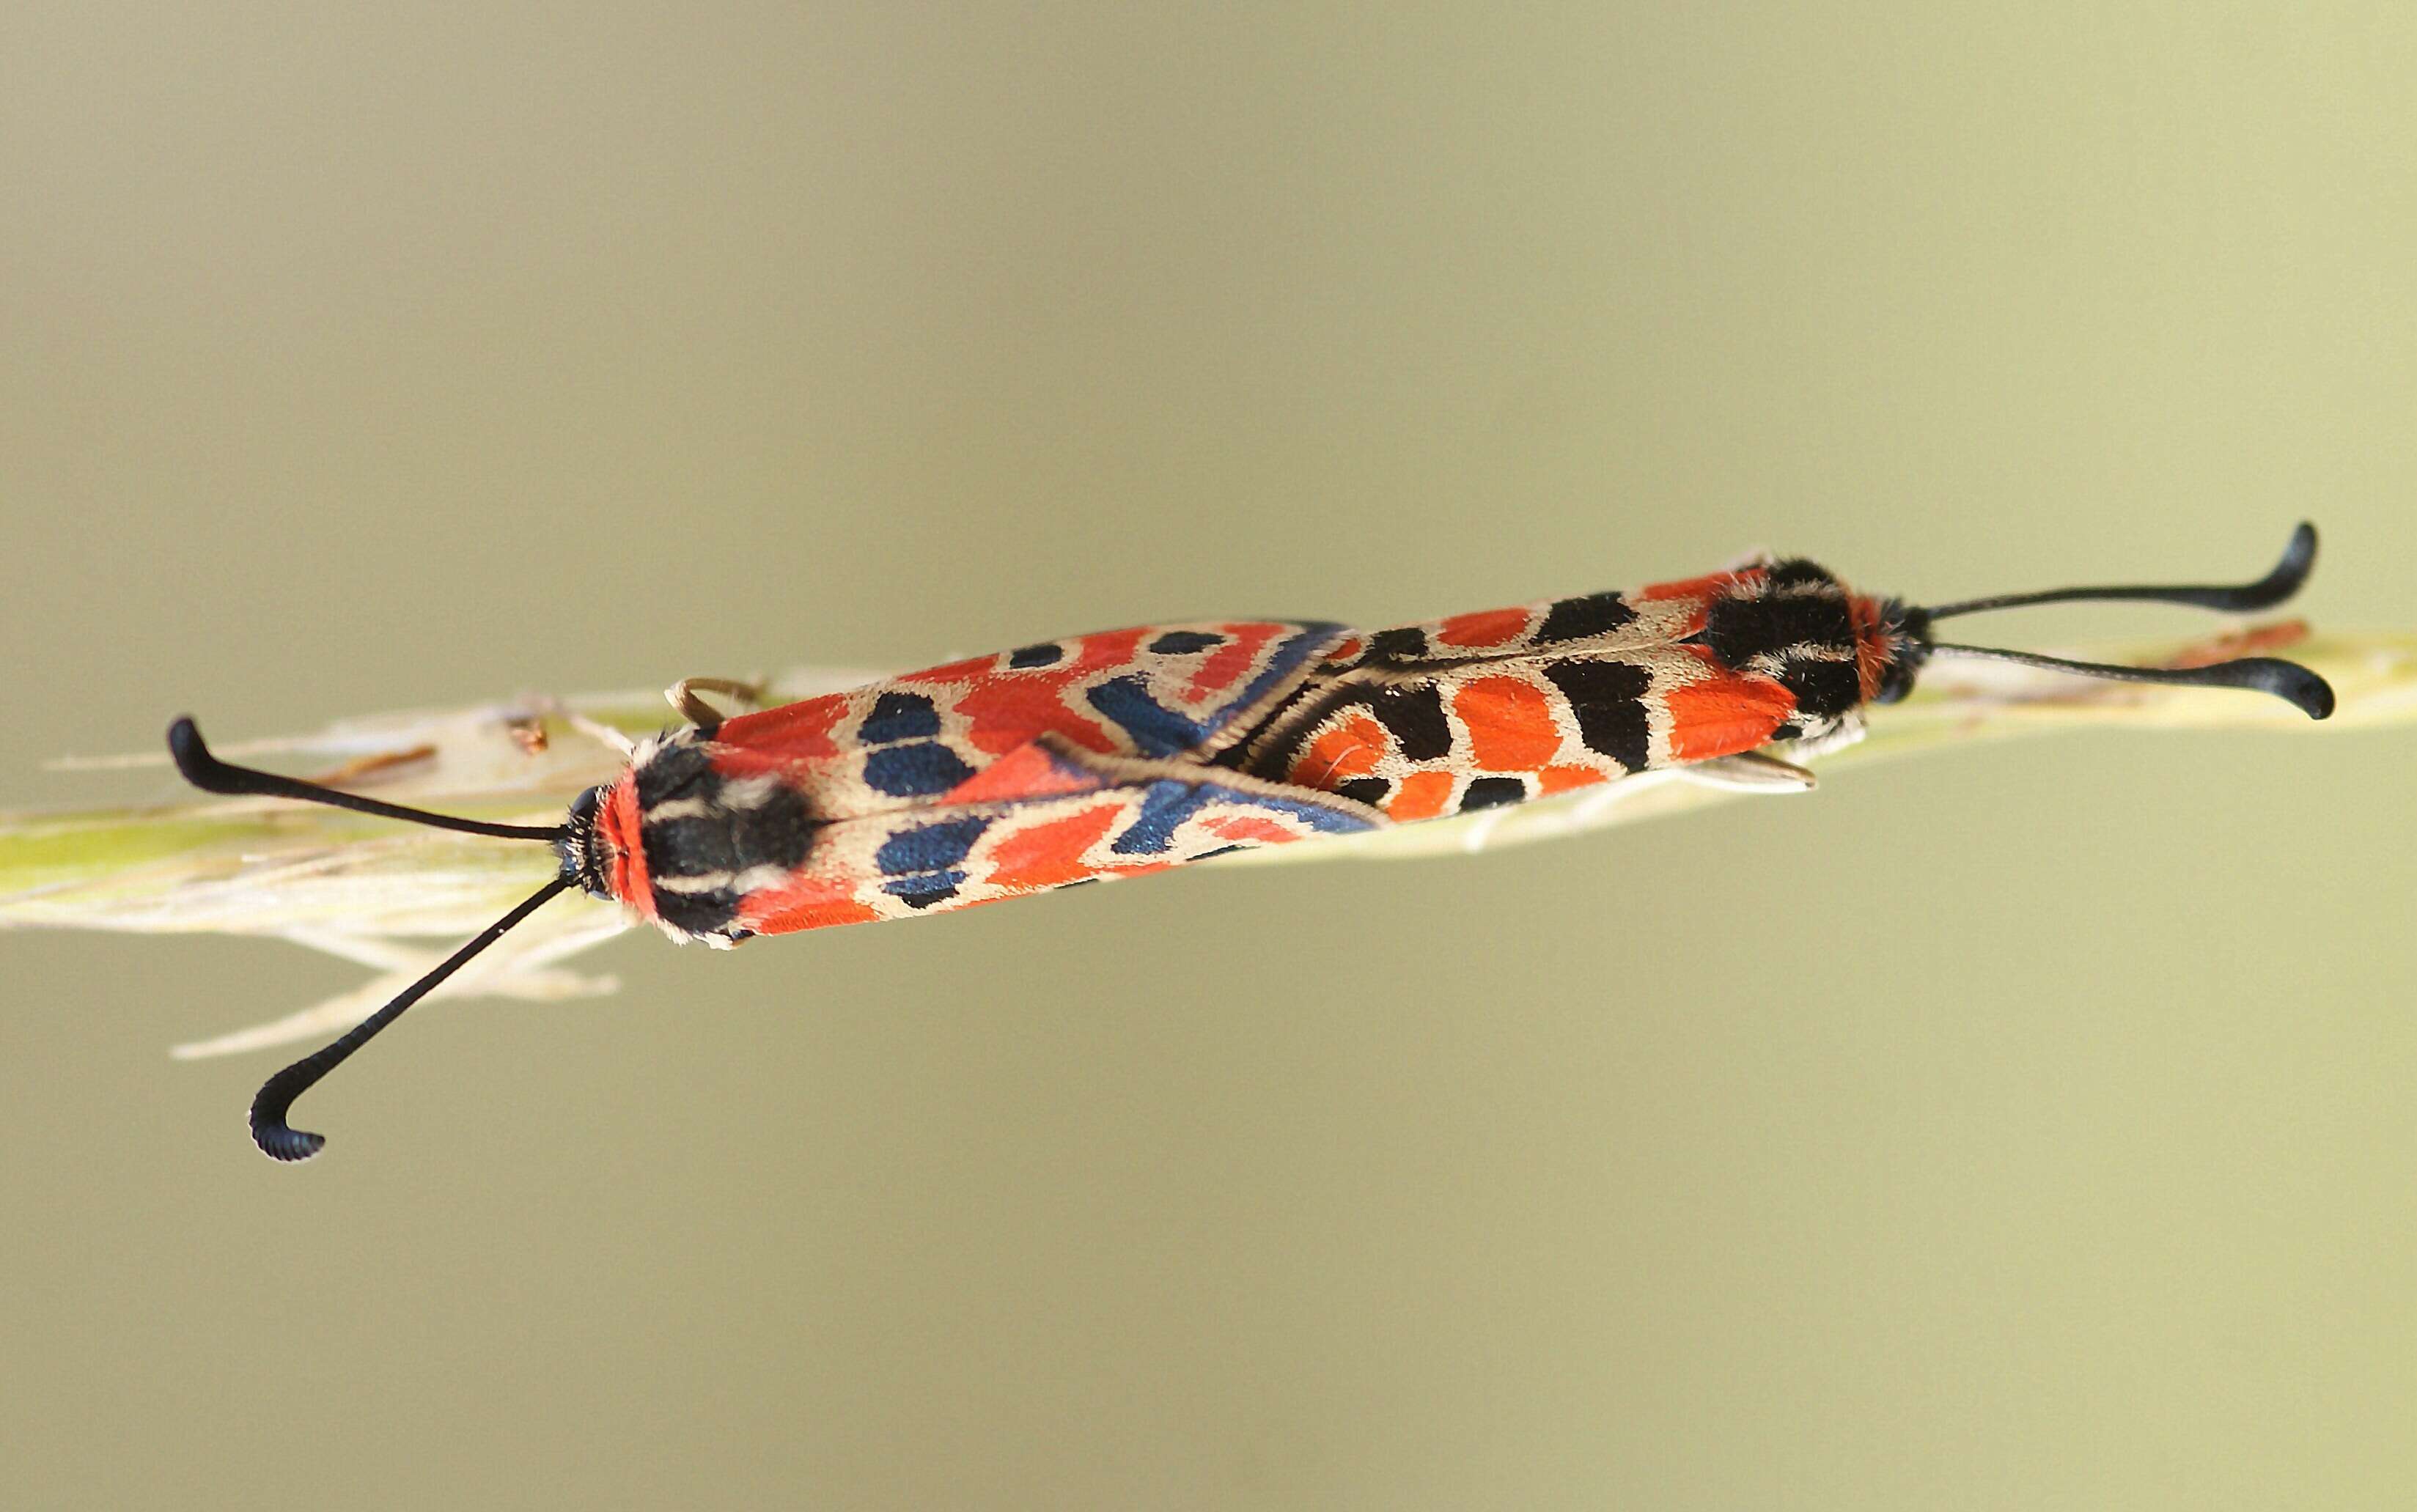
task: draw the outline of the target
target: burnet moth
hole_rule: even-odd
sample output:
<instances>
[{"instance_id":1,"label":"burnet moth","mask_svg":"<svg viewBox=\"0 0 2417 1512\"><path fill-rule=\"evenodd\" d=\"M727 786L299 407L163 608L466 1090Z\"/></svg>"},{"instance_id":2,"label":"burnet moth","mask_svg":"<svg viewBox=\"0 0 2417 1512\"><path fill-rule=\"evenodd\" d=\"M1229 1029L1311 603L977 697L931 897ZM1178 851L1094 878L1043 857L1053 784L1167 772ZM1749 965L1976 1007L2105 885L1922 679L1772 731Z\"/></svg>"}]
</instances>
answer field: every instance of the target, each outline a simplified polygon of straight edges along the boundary
<instances>
[{"instance_id":1,"label":"burnet moth","mask_svg":"<svg viewBox=\"0 0 2417 1512\"><path fill-rule=\"evenodd\" d=\"M2258 657L2178 670L2080 662L1938 640L1938 622L1984 611L2075 600L2128 600L2249 612L2287 600L2312 568L2317 533L2303 522L2272 572L2243 586L2097 586L1999 596L1925 609L1858 594L1811 561L1762 559L1702 577L1362 633L1324 622L1245 620L1140 627L1034 643L762 711L725 717L696 692L733 687L699 678L671 690L686 724L636 746L617 780L584 792L554 826L494 824L431 813L218 761L189 717L174 721L167 744L184 778L210 793L286 797L555 848L558 875L353 1030L267 1080L251 1107L251 1132L263 1152L282 1162L310 1158L325 1141L286 1122L293 1101L469 960L557 894L577 886L683 940L726 946L753 936L936 913L1090 881L1137 875L1220 854L1511 805L1654 769L1725 764L1742 779L1796 771L1769 747L1799 755L1860 735L1864 707L1903 698L1933 658L1992 658L2095 677L2263 691L2325 718L2333 691L2306 667Z\"/></svg>"}]
</instances>

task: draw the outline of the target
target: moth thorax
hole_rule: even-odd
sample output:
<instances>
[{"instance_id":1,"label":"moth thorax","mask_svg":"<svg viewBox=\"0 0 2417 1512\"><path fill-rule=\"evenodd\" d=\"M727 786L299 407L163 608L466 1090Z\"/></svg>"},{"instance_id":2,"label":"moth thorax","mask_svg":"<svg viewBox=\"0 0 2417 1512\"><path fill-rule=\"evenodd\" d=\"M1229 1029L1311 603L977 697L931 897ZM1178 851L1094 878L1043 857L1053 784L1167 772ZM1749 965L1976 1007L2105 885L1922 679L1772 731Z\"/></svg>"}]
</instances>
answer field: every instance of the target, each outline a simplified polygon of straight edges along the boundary
<instances>
[{"instance_id":1,"label":"moth thorax","mask_svg":"<svg viewBox=\"0 0 2417 1512\"><path fill-rule=\"evenodd\" d=\"M737 931L741 902L749 894L778 886L805 863L821 823L798 787L776 773L732 773L719 762L724 750L694 731L685 731L642 751L603 806L602 839L630 854L616 889L622 900L676 935L729 937Z\"/></svg>"},{"instance_id":2,"label":"moth thorax","mask_svg":"<svg viewBox=\"0 0 2417 1512\"><path fill-rule=\"evenodd\" d=\"M1779 682L1795 697L1795 711L1778 733L1780 738L1814 738L1833 732L1875 690L1865 681L1873 673L1857 623L1859 599L1831 573L1807 560L1779 562L1759 574L1744 574L1708 604L1700 641L1728 671Z\"/></svg>"}]
</instances>

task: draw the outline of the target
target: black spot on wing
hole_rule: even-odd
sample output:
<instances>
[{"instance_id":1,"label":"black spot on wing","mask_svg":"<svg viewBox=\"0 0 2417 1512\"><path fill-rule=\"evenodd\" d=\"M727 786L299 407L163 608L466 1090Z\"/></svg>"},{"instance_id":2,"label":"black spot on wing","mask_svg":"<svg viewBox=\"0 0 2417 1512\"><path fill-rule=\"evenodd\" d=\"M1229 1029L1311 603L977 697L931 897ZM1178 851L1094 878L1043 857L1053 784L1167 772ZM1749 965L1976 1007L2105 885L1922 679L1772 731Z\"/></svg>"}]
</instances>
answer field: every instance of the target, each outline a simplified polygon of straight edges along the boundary
<instances>
[{"instance_id":1,"label":"black spot on wing","mask_svg":"<svg viewBox=\"0 0 2417 1512\"><path fill-rule=\"evenodd\" d=\"M1476 779L1469 783L1458 805L1458 810L1464 812L1488 808L1507 806L1523 802L1529 796L1526 780L1518 777L1495 776Z\"/></svg>"},{"instance_id":2,"label":"black spot on wing","mask_svg":"<svg viewBox=\"0 0 2417 1512\"><path fill-rule=\"evenodd\" d=\"M1189 655L1224 643L1226 637L1216 633L1188 630L1164 632L1151 641L1147 648L1149 652L1162 655Z\"/></svg>"},{"instance_id":3,"label":"black spot on wing","mask_svg":"<svg viewBox=\"0 0 2417 1512\"><path fill-rule=\"evenodd\" d=\"M927 796L941 794L974 776L973 769L950 748L936 742L927 741L886 747L867 754L864 766L864 780L881 794L900 797Z\"/></svg>"},{"instance_id":4,"label":"black spot on wing","mask_svg":"<svg viewBox=\"0 0 2417 1512\"><path fill-rule=\"evenodd\" d=\"M1361 778L1345 780L1336 785L1333 791L1339 795L1373 806L1381 807L1391 789L1392 784L1386 779L1375 778Z\"/></svg>"},{"instance_id":5,"label":"black spot on wing","mask_svg":"<svg viewBox=\"0 0 2417 1512\"><path fill-rule=\"evenodd\" d=\"M1444 756L1452 749L1452 736L1438 689L1430 682L1395 687L1384 687L1370 690L1361 701L1391 735L1400 755L1410 761L1427 761Z\"/></svg>"},{"instance_id":6,"label":"black spot on wing","mask_svg":"<svg viewBox=\"0 0 2417 1512\"><path fill-rule=\"evenodd\" d=\"M1581 740L1590 750L1617 762L1628 772L1643 771L1647 765L1649 730L1644 699L1651 681L1646 670L1622 661L1573 659L1552 663L1544 669L1545 675L1567 699L1579 725Z\"/></svg>"},{"instance_id":7,"label":"black spot on wing","mask_svg":"<svg viewBox=\"0 0 2417 1512\"><path fill-rule=\"evenodd\" d=\"M1007 665L1012 669L1031 669L1053 665L1063 658L1064 648L1056 643L1043 643L1022 647L1009 653Z\"/></svg>"},{"instance_id":8,"label":"black spot on wing","mask_svg":"<svg viewBox=\"0 0 2417 1512\"><path fill-rule=\"evenodd\" d=\"M1410 662L1426 658L1429 651L1427 638L1422 630L1414 626L1380 630L1370 637L1365 659L1369 662Z\"/></svg>"},{"instance_id":9,"label":"black spot on wing","mask_svg":"<svg viewBox=\"0 0 2417 1512\"><path fill-rule=\"evenodd\" d=\"M1611 632L1634 621L1636 612L1617 591L1560 599L1551 605L1532 642L1541 645L1591 638Z\"/></svg>"},{"instance_id":10,"label":"black spot on wing","mask_svg":"<svg viewBox=\"0 0 2417 1512\"><path fill-rule=\"evenodd\" d=\"M930 738L940 733L940 719L932 697L918 693L892 691L881 694L859 726L859 737L868 744L882 744L909 739Z\"/></svg>"},{"instance_id":11,"label":"black spot on wing","mask_svg":"<svg viewBox=\"0 0 2417 1512\"><path fill-rule=\"evenodd\" d=\"M897 833L882 842L876 853L875 864L883 873L894 876L949 869L962 863L991 821L988 817L973 816L921 825Z\"/></svg>"}]
</instances>

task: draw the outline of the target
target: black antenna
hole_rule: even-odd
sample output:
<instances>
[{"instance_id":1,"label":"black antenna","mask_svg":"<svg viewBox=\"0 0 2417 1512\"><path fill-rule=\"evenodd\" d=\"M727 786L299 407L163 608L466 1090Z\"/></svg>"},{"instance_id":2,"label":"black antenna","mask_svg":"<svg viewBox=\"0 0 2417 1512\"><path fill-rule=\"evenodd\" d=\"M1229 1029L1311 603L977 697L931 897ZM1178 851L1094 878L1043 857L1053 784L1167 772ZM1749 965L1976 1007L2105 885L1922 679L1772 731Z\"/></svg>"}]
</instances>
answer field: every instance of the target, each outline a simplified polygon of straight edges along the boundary
<instances>
[{"instance_id":1,"label":"black antenna","mask_svg":"<svg viewBox=\"0 0 2417 1512\"><path fill-rule=\"evenodd\" d=\"M1999 660L2110 679L2176 686L2219 687L2267 692L2291 703L2313 719L2325 719L2334 711L2335 696L2328 682L2313 671L2291 661L2268 658L2239 658L2197 668L2165 669L2087 662L2022 652L1952 643L1934 643L1929 649L1935 655Z\"/></svg>"},{"instance_id":2,"label":"black antenna","mask_svg":"<svg viewBox=\"0 0 2417 1512\"><path fill-rule=\"evenodd\" d=\"M572 884L570 879L557 877L539 890L366 1020L320 1051L283 1068L266 1081L256 1096L250 1112L250 1129L258 1147L273 1159L294 1163L310 1158L325 1148L324 1135L292 1128L285 1118L295 1100L467 961Z\"/></svg>"},{"instance_id":3,"label":"black antenna","mask_svg":"<svg viewBox=\"0 0 2417 1512\"><path fill-rule=\"evenodd\" d=\"M286 1163L309 1159L325 1146L324 1136L290 1127L285 1116L296 1098L469 960L576 880L559 875L363 1021L318 1051L281 1069L263 1085L251 1108L250 1126L255 1143L268 1157ZM446 829L493 837L555 842L566 835L566 826L515 825L448 816L367 798L313 783L221 762L209 751L192 718L181 716L170 725L166 740L180 773L197 788L222 794L276 796L313 802Z\"/></svg>"},{"instance_id":4,"label":"black antenna","mask_svg":"<svg viewBox=\"0 0 2417 1512\"><path fill-rule=\"evenodd\" d=\"M309 801L456 831L500 838L553 841L563 837L563 825L537 826L498 824L448 815L386 803L292 778L224 763L210 753L191 718L179 716L169 727L166 739L174 761L186 780L205 791L223 794L276 796Z\"/></svg>"},{"instance_id":5,"label":"black antenna","mask_svg":"<svg viewBox=\"0 0 2417 1512\"><path fill-rule=\"evenodd\" d=\"M2287 600L2302 587L2313 566L2318 541L2314 524L2303 522L2297 526L2279 563L2266 575L2253 583L2228 586L2125 586L2072 588L1977 598L1925 611L1929 620L1937 620L1986 611L2067 601L2139 601L2179 604L2233 612L2257 612Z\"/></svg>"},{"instance_id":6,"label":"black antenna","mask_svg":"<svg viewBox=\"0 0 2417 1512\"><path fill-rule=\"evenodd\" d=\"M1986 611L2069 601L2138 601L2180 604L2234 612L2255 612L2279 604L2300 590L2313 567L2318 541L2314 524L2303 522L2296 527L2279 562L2262 579L2241 585L2128 586L2073 588L1977 598L1933 609L1908 610L1904 625L1916 638L1921 654L1993 659L2104 678L2174 686L2218 687L2266 692L2288 701L2316 720L2329 718L2335 706L2334 692L2319 674L2297 663L2271 658L2240 658L2195 668L2166 669L2088 662L1988 647L1928 642L1928 627L1933 621Z\"/></svg>"}]
</instances>

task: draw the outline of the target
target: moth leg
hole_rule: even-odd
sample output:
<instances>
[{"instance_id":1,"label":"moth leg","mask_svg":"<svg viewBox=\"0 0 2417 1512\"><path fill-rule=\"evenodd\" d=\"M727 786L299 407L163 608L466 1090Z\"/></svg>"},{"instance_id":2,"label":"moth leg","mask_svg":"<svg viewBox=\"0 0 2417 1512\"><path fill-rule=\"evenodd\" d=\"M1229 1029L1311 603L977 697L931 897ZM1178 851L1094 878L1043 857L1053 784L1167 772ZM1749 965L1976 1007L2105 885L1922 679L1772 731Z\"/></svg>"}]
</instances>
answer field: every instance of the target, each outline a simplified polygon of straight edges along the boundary
<instances>
[{"instance_id":1,"label":"moth leg","mask_svg":"<svg viewBox=\"0 0 2417 1512\"><path fill-rule=\"evenodd\" d=\"M760 705L766 691L761 681L749 682L713 677L690 677L681 680L665 690L666 698L682 718L702 729L711 731L726 717L698 695L702 692L710 692L738 700L751 706Z\"/></svg>"},{"instance_id":2,"label":"moth leg","mask_svg":"<svg viewBox=\"0 0 2417 1512\"><path fill-rule=\"evenodd\" d=\"M1673 768L1675 776L1697 784L1722 790L1745 793L1807 792L1817 785L1815 774L1801 766L1761 751L1747 751Z\"/></svg>"},{"instance_id":3,"label":"moth leg","mask_svg":"<svg viewBox=\"0 0 2417 1512\"><path fill-rule=\"evenodd\" d=\"M1821 734L1794 740L1789 746L1789 755L1803 760L1809 760L1859 743L1868 735L1867 723L1860 712L1854 712L1841 718L1834 728Z\"/></svg>"}]
</instances>

